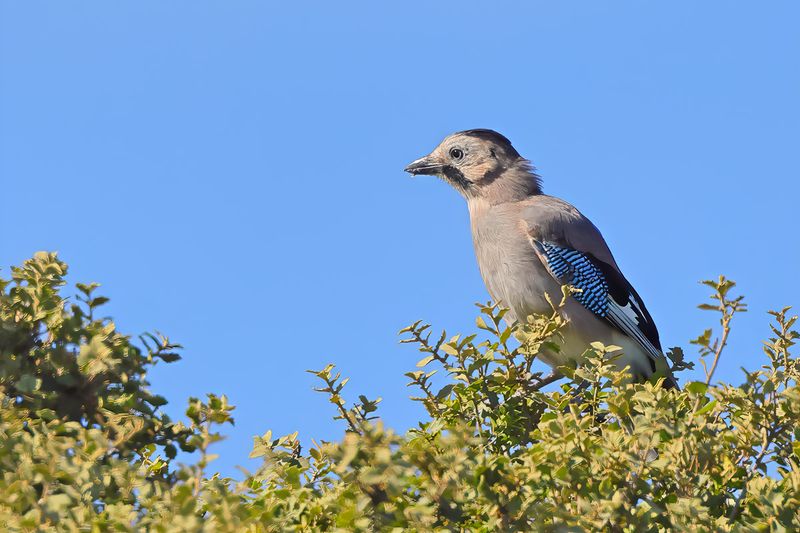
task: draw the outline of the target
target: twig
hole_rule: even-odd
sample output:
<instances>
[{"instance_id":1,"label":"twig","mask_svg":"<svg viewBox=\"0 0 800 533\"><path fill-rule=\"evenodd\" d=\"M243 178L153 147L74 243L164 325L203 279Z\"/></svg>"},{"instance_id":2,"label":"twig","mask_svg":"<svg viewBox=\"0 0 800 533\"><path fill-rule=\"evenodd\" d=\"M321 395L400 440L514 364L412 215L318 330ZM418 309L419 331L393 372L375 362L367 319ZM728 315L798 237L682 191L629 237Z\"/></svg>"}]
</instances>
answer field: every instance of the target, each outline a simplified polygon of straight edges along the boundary
<instances>
[{"instance_id":1,"label":"twig","mask_svg":"<svg viewBox=\"0 0 800 533\"><path fill-rule=\"evenodd\" d=\"M554 369L549 375L544 377L537 381L535 385L533 385L532 390L539 390L544 387L561 379L564 377L561 373Z\"/></svg>"},{"instance_id":2,"label":"twig","mask_svg":"<svg viewBox=\"0 0 800 533\"><path fill-rule=\"evenodd\" d=\"M711 380L716 369L723 350L727 343L727 341L730 331L730 323L733 316L733 312L723 314L722 325L723 330L722 335L716 347L714 354L714 358L710 369L707 373L706 385L710 385Z\"/></svg>"}]
</instances>

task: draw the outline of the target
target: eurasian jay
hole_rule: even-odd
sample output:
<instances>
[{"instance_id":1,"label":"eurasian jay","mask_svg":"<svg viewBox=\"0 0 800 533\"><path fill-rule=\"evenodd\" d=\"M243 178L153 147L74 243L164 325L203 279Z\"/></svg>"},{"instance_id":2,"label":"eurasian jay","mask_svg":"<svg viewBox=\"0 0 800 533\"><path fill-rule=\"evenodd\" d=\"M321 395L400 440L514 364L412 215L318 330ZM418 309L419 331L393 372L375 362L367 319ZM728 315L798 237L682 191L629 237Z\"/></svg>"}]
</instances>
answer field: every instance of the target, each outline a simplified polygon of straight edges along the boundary
<instances>
[{"instance_id":1,"label":"eurasian jay","mask_svg":"<svg viewBox=\"0 0 800 533\"><path fill-rule=\"evenodd\" d=\"M492 298L510 310L506 317L509 322L524 321L531 314L553 312L545 293L556 303L561 299L561 285L570 285L580 290L570 296L562 312L567 321L560 350L547 350L538 356L550 366L557 367L572 360L577 363L592 341L621 347L621 355L616 361L620 367L628 366L635 379L647 379L654 374L664 377L664 387L678 387L667 366L656 326L641 298L621 272L602 235L592 222L566 201L543 194L540 179L531 163L522 157L502 134L486 129L474 129L451 134L428 155L409 164L404 170L414 175L437 175L452 185L467 201L475 251L481 275Z\"/></svg>"}]
</instances>

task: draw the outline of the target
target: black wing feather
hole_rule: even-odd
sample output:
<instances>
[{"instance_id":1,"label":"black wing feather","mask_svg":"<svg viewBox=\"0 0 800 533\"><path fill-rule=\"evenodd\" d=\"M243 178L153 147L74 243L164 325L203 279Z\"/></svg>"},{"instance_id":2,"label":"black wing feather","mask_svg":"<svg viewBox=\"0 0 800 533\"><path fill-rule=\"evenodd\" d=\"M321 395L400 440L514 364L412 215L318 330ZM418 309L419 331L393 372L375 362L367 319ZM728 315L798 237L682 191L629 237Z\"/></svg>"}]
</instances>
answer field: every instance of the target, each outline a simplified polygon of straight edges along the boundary
<instances>
[{"instance_id":1,"label":"black wing feather","mask_svg":"<svg viewBox=\"0 0 800 533\"><path fill-rule=\"evenodd\" d=\"M656 325L642 299L634 288L618 270L586 253L590 259L601 271L609 286L608 296L616 302L622 308L630 307L636 315L638 327L654 347L662 351L659 335Z\"/></svg>"}]
</instances>

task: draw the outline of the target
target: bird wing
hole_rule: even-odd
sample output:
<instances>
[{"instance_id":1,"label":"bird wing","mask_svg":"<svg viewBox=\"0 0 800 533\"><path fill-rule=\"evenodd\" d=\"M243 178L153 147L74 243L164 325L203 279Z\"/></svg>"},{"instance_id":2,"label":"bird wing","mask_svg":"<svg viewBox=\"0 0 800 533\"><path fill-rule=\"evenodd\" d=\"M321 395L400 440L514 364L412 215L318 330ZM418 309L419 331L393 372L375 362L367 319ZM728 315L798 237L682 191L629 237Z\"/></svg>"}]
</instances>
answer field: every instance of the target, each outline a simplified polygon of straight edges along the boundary
<instances>
[{"instance_id":1,"label":"bird wing","mask_svg":"<svg viewBox=\"0 0 800 533\"><path fill-rule=\"evenodd\" d=\"M652 372L656 370L655 363L663 357L656 327L640 296L630 284L616 269L586 253L545 241L531 240L537 253L551 275L561 283L573 286L580 291L572 296L585 308L637 342L649 356Z\"/></svg>"},{"instance_id":2,"label":"bird wing","mask_svg":"<svg viewBox=\"0 0 800 533\"><path fill-rule=\"evenodd\" d=\"M657 328L642 299L620 271L600 231L573 206L557 198L542 195L534 198L522 213L529 240L540 259L552 276L561 283L570 285L581 290L572 297L595 315L637 342L648 356L651 369L656 372L656 362L664 360Z\"/></svg>"}]
</instances>

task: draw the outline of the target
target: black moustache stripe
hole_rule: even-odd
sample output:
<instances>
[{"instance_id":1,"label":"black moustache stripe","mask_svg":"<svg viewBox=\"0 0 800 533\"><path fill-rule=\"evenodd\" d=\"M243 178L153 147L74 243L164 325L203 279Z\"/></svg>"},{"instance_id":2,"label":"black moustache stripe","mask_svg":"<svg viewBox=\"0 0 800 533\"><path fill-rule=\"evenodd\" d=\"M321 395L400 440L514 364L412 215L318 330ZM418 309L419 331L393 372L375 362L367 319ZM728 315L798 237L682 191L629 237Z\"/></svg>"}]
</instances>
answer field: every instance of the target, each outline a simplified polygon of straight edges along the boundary
<instances>
[{"instance_id":1,"label":"black moustache stripe","mask_svg":"<svg viewBox=\"0 0 800 533\"><path fill-rule=\"evenodd\" d=\"M465 178L464 174L458 169L450 165L448 165L443 168L443 173L447 179L451 181L455 185L459 187L464 190L466 190L470 188L472 184L469 180Z\"/></svg>"}]
</instances>

